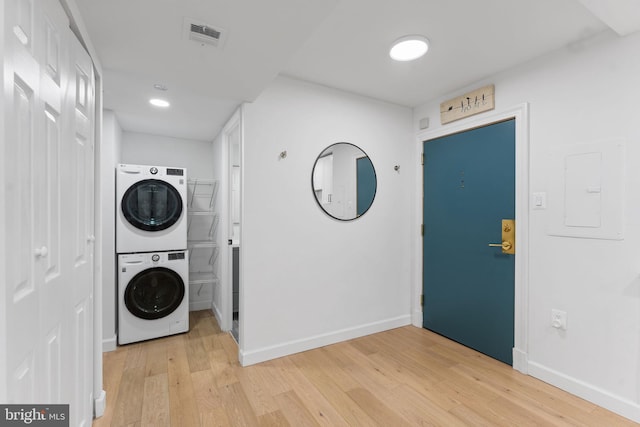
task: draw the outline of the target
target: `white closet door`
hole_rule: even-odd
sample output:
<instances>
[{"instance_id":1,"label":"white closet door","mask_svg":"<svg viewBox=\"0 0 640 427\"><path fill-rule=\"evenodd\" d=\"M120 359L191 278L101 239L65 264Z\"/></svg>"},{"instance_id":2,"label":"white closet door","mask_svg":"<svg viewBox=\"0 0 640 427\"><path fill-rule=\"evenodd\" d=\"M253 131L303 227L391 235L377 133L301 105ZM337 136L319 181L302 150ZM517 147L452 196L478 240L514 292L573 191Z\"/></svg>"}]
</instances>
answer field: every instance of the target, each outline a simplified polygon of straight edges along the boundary
<instances>
[{"instance_id":1,"label":"white closet door","mask_svg":"<svg viewBox=\"0 0 640 427\"><path fill-rule=\"evenodd\" d=\"M5 272L1 312L6 311L6 337L1 337L6 354L0 377L6 382L2 388L5 400L12 403L70 403L70 425L90 425L92 417L93 242L93 74L88 56L77 52L77 41L70 31L68 19L57 0L4 0L5 27L4 84L5 127L3 136L4 154L1 182L4 188ZM78 97L84 102L80 113L76 107Z\"/></svg>"},{"instance_id":2,"label":"white closet door","mask_svg":"<svg viewBox=\"0 0 640 427\"><path fill-rule=\"evenodd\" d=\"M36 247L34 204L36 183L32 182L38 127L42 115L39 97L40 91L40 68L35 55L36 35L33 4L30 0L7 0L5 4L5 80L10 80L10 87L5 82L5 155L3 168L5 176L6 292L7 340L6 344L7 382L7 401L12 402L35 402L38 397L36 360L44 345L44 339L36 313L40 303L39 292L42 287L35 275L44 258L41 246Z\"/></svg>"},{"instance_id":3,"label":"white closet door","mask_svg":"<svg viewBox=\"0 0 640 427\"><path fill-rule=\"evenodd\" d=\"M89 427L92 417L92 406L93 348L93 278L94 256L94 160L94 75L90 57L74 36L70 44L71 67L72 67L67 98L71 108L71 128L68 136L71 146L71 164L68 171L73 180L69 190L73 199L69 211L71 252L73 257L71 267L73 313L74 359L78 362L74 366L75 389L71 412L72 420L75 413L79 426L83 422Z\"/></svg>"},{"instance_id":4,"label":"white closet door","mask_svg":"<svg viewBox=\"0 0 640 427\"><path fill-rule=\"evenodd\" d=\"M64 123L68 114L65 110L65 87L69 74L68 58L66 46L70 37L67 18L55 1L40 2L36 0L35 21L34 59L39 63L40 89L35 98L36 110L32 121L38 132L34 133L31 177L33 185L33 219L34 236L33 245L35 266L34 275L38 305L33 307L30 315L39 319L37 331L42 342L33 344L42 347L36 354L38 378L45 377L44 387L35 393L40 395L38 402L67 403L62 380L71 376L72 370L67 361L71 355L65 349L65 335L70 327L64 316L71 306L68 300L69 272L64 269L68 262L67 254L69 247L65 240L64 217L70 196L64 187L68 184L64 176L64 170L67 166L68 144L65 135Z\"/></svg>"}]
</instances>

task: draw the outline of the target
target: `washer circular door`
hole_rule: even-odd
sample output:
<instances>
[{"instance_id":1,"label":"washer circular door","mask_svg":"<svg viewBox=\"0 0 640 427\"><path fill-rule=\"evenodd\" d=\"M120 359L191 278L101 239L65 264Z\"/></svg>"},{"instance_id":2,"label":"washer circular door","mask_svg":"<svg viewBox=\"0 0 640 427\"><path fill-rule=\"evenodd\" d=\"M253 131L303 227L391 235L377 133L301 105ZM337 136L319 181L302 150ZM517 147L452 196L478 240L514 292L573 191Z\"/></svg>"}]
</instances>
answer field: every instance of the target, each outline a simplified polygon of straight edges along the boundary
<instances>
[{"instance_id":1,"label":"washer circular door","mask_svg":"<svg viewBox=\"0 0 640 427\"><path fill-rule=\"evenodd\" d=\"M159 231L167 229L173 225L179 220L182 213L183 207L182 199L179 192L170 184L164 181L155 179L147 179L138 182L129 187L122 197L121 206L122 212L127 221L136 228L147 231Z\"/></svg>"},{"instance_id":2,"label":"washer circular door","mask_svg":"<svg viewBox=\"0 0 640 427\"><path fill-rule=\"evenodd\" d=\"M163 267L156 267L151 269L145 270L135 275L127 285L124 294L124 301L127 308L133 315L139 318L151 320L158 319L168 316L180 306L185 294L185 285L180 275L174 271Z\"/></svg>"}]
</instances>

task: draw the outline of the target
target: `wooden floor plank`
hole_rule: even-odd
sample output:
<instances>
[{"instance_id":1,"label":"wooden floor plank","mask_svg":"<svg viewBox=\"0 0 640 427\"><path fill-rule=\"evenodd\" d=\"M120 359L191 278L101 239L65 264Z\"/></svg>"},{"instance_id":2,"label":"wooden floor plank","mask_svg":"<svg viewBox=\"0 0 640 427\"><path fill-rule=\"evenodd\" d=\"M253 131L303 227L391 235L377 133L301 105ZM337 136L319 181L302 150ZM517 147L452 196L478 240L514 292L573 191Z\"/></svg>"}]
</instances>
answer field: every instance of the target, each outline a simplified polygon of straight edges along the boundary
<instances>
[{"instance_id":1,"label":"wooden floor plank","mask_svg":"<svg viewBox=\"0 0 640 427\"><path fill-rule=\"evenodd\" d=\"M441 408L447 411L459 405L459 403L446 394L438 393L435 388L438 383L442 380L440 375L438 378L433 378L426 372L420 372L408 368L395 359L376 354L371 357L383 370L394 378L399 384L403 384L410 387L424 399L428 399Z\"/></svg>"},{"instance_id":2,"label":"wooden floor plank","mask_svg":"<svg viewBox=\"0 0 640 427\"><path fill-rule=\"evenodd\" d=\"M206 371L210 369L209 359L208 354L201 339L188 339L186 344L187 356L190 369L191 372Z\"/></svg>"},{"instance_id":3,"label":"wooden floor plank","mask_svg":"<svg viewBox=\"0 0 640 427\"><path fill-rule=\"evenodd\" d=\"M267 374L267 370L273 369L262 365L254 365L238 371L236 375L252 407L255 414L259 417L270 413L274 413L278 411L278 407L273 397L276 393L271 393L271 377Z\"/></svg>"},{"instance_id":4,"label":"wooden floor plank","mask_svg":"<svg viewBox=\"0 0 640 427\"><path fill-rule=\"evenodd\" d=\"M513 369L509 366L424 329L408 326L243 368L238 364L238 348L230 334L221 331L210 310L190 313L190 332L122 346L115 351L103 354L104 386L107 396L107 405L104 416L92 422L94 427L120 426L303 426L307 425L388 426L408 425L485 426L634 426L633 422Z\"/></svg>"},{"instance_id":5,"label":"wooden floor plank","mask_svg":"<svg viewBox=\"0 0 640 427\"><path fill-rule=\"evenodd\" d=\"M308 409L294 391L287 391L289 392L282 393L274 397L281 409L280 410L291 426L320 426Z\"/></svg>"},{"instance_id":6,"label":"wooden floor plank","mask_svg":"<svg viewBox=\"0 0 640 427\"><path fill-rule=\"evenodd\" d=\"M134 343L127 345L127 354L124 369L130 369L134 368L145 367L148 348L149 346L144 343Z\"/></svg>"},{"instance_id":7,"label":"wooden floor plank","mask_svg":"<svg viewBox=\"0 0 640 427\"><path fill-rule=\"evenodd\" d=\"M287 420L280 410L275 410L277 411L272 412L262 415L258 418L259 426L262 427L286 427L291 425Z\"/></svg>"},{"instance_id":8,"label":"wooden floor plank","mask_svg":"<svg viewBox=\"0 0 640 427\"><path fill-rule=\"evenodd\" d=\"M258 425L258 421L257 417L253 411L252 407L239 382L237 382L220 387L219 391L224 409L228 418L234 426L243 426L252 427Z\"/></svg>"},{"instance_id":9,"label":"wooden floor plank","mask_svg":"<svg viewBox=\"0 0 640 427\"><path fill-rule=\"evenodd\" d=\"M326 373L329 371L341 370L342 369L334 365L325 365L321 368L313 367L305 363L301 371L335 409L347 424L351 426L357 425L370 426L374 426L378 424L366 414L359 406L354 404L343 389L334 381L334 377ZM300 363L300 356L294 360L296 364ZM348 388L350 390L358 387L355 385ZM305 352L303 355L309 354L315 352ZM352 379L353 385L358 383Z\"/></svg>"},{"instance_id":10,"label":"wooden floor plank","mask_svg":"<svg viewBox=\"0 0 640 427\"><path fill-rule=\"evenodd\" d=\"M101 418L94 420L93 427L102 427L111 425L116 405L113 403L118 401L119 390L127 355L126 348L121 347L114 351L103 354L103 366L110 368L104 369L103 378L103 385L104 389L109 391L107 399L107 403L104 414Z\"/></svg>"},{"instance_id":11,"label":"wooden floor plank","mask_svg":"<svg viewBox=\"0 0 640 427\"><path fill-rule=\"evenodd\" d=\"M619 415L618 415L600 407L596 407L591 413L591 422L589 425L594 427L598 425L602 426L629 427L638 427L639 423L636 423Z\"/></svg>"},{"instance_id":12,"label":"wooden floor plank","mask_svg":"<svg viewBox=\"0 0 640 427\"><path fill-rule=\"evenodd\" d=\"M238 352L238 348L236 343L231 334L220 334L219 338L223 348L227 355L229 361L232 366L239 366L238 356L239 356Z\"/></svg>"},{"instance_id":13,"label":"wooden floor plank","mask_svg":"<svg viewBox=\"0 0 640 427\"><path fill-rule=\"evenodd\" d=\"M434 384L444 379L442 372L453 364L443 364L428 358L423 354L418 355L408 350L406 351L400 350L394 352L393 345L380 351L379 353L370 355L371 360L386 362L392 362L397 366L396 370L400 370L410 375L417 375L430 384Z\"/></svg>"},{"instance_id":14,"label":"wooden floor plank","mask_svg":"<svg viewBox=\"0 0 640 427\"><path fill-rule=\"evenodd\" d=\"M373 395L370 391L362 388L357 388L347 392L347 393L352 400L358 404L361 408L365 412L380 425L385 426L393 426L398 427L411 425L408 421Z\"/></svg>"},{"instance_id":15,"label":"wooden floor plank","mask_svg":"<svg viewBox=\"0 0 640 427\"><path fill-rule=\"evenodd\" d=\"M384 401L413 425L444 425L451 427L464 426L465 423L429 399L426 399L409 386L403 384L389 391Z\"/></svg>"},{"instance_id":16,"label":"wooden floor plank","mask_svg":"<svg viewBox=\"0 0 640 427\"><path fill-rule=\"evenodd\" d=\"M170 404L171 426L195 426L199 425L199 416L196 397L188 362L187 352L183 340L183 345L173 345L169 346L167 351L168 357L168 375Z\"/></svg>"},{"instance_id":17,"label":"wooden floor plank","mask_svg":"<svg viewBox=\"0 0 640 427\"><path fill-rule=\"evenodd\" d=\"M496 425L495 423L479 414L470 408L465 405L458 405L450 410L449 412L467 426L480 427L491 427Z\"/></svg>"},{"instance_id":18,"label":"wooden floor plank","mask_svg":"<svg viewBox=\"0 0 640 427\"><path fill-rule=\"evenodd\" d=\"M205 410L200 412L200 426L205 427L226 427L234 425L228 417L225 410L222 406L219 406L214 409L210 410Z\"/></svg>"},{"instance_id":19,"label":"wooden floor plank","mask_svg":"<svg viewBox=\"0 0 640 427\"><path fill-rule=\"evenodd\" d=\"M144 388L145 368L143 366L126 369L124 369L118 392L118 397L115 403L112 425L126 425L139 422L141 418L144 395ZM138 354L134 355L137 359Z\"/></svg>"},{"instance_id":20,"label":"wooden floor plank","mask_svg":"<svg viewBox=\"0 0 640 427\"><path fill-rule=\"evenodd\" d=\"M360 385L360 387L365 386L365 388L386 389L394 388L397 384L391 375L385 372L373 358L367 356L354 346L342 346L340 352L351 359L352 363L344 367L344 370L350 374Z\"/></svg>"},{"instance_id":21,"label":"wooden floor plank","mask_svg":"<svg viewBox=\"0 0 640 427\"><path fill-rule=\"evenodd\" d=\"M170 426L169 403L168 375L166 373L153 376L146 376L144 382L144 396L141 420L141 425L145 425L161 427L166 427Z\"/></svg>"},{"instance_id":22,"label":"wooden floor plank","mask_svg":"<svg viewBox=\"0 0 640 427\"><path fill-rule=\"evenodd\" d=\"M219 391L216 385L215 379L211 371L199 371L191 374L191 378L198 408L200 413L210 412L214 412L221 407L221 401Z\"/></svg>"},{"instance_id":23,"label":"wooden floor plank","mask_svg":"<svg viewBox=\"0 0 640 427\"><path fill-rule=\"evenodd\" d=\"M373 364L369 365L365 361L360 361L355 365L348 368L351 375L373 396L380 401L389 404L395 412L414 425L430 424L438 421L450 426L463 425L458 419L448 413L447 408L442 408L413 389L397 379L394 371L375 359L376 354L372 354L367 358L372 360ZM352 357L358 357L356 352Z\"/></svg>"},{"instance_id":24,"label":"wooden floor plank","mask_svg":"<svg viewBox=\"0 0 640 427\"><path fill-rule=\"evenodd\" d=\"M254 379L259 382L260 386L271 396L274 396L292 390L292 385L283 380L282 373L283 368L278 359L274 361L270 361L249 367L247 368L253 368L255 374Z\"/></svg>"},{"instance_id":25,"label":"wooden floor plank","mask_svg":"<svg viewBox=\"0 0 640 427\"><path fill-rule=\"evenodd\" d=\"M219 349L209 352L209 360L211 371L217 387L219 388L228 385L233 384L239 381L236 374L236 367L230 362L226 351L222 349Z\"/></svg>"},{"instance_id":26,"label":"wooden floor plank","mask_svg":"<svg viewBox=\"0 0 640 427\"><path fill-rule=\"evenodd\" d=\"M523 426L521 427L529 426L533 427L542 425L565 426L572 425L564 420L554 420L543 411L538 412L525 408L510 400L501 397L490 402L487 407L494 412L502 414L512 425Z\"/></svg>"},{"instance_id":27,"label":"wooden floor plank","mask_svg":"<svg viewBox=\"0 0 640 427\"><path fill-rule=\"evenodd\" d=\"M578 425L590 425L591 419L590 411L596 406L579 398L556 399L557 389L547 384L538 383L534 385L527 385L529 377L521 374L514 377L486 370L478 367L474 369L468 366L461 365L454 368L457 372L463 372L470 378L474 379L477 384L484 384L487 389L495 391L504 398L541 413L546 413L556 418L558 423L566 422Z\"/></svg>"},{"instance_id":28,"label":"wooden floor plank","mask_svg":"<svg viewBox=\"0 0 640 427\"><path fill-rule=\"evenodd\" d=\"M280 358L278 362L282 364L283 368L281 372L283 382L291 384L291 389L294 390L297 396L314 418L318 424L333 427L339 427L341 426L348 427L348 425L331 404L318 389L298 368L292 360Z\"/></svg>"},{"instance_id":29,"label":"wooden floor plank","mask_svg":"<svg viewBox=\"0 0 640 427\"><path fill-rule=\"evenodd\" d=\"M342 368L348 364L344 363L349 360L349 365L352 361L341 353L327 350L326 348L319 351L311 351L303 353L310 362L311 364L311 368L316 367L319 369L333 381L338 386L344 391L350 390L359 386L359 384ZM294 363L298 363L296 359L293 359Z\"/></svg>"},{"instance_id":30,"label":"wooden floor plank","mask_svg":"<svg viewBox=\"0 0 640 427\"><path fill-rule=\"evenodd\" d=\"M162 340L155 340L149 343L146 357L145 370L145 376L153 376L161 374L166 374L168 370L167 342Z\"/></svg>"}]
</instances>

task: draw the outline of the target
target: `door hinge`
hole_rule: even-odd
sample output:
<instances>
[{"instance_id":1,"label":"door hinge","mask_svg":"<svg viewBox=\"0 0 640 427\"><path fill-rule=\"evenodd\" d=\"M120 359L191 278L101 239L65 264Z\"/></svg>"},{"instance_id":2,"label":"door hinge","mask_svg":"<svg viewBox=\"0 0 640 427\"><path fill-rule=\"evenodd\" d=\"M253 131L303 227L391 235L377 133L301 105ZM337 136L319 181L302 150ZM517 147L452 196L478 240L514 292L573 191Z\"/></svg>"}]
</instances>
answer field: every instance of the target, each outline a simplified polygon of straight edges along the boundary
<instances>
[{"instance_id":1,"label":"door hinge","mask_svg":"<svg viewBox=\"0 0 640 427\"><path fill-rule=\"evenodd\" d=\"M424 224L421 224L420 230L421 236L424 236Z\"/></svg>"},{"instance_id":2,"label":"door hinge","mask_svg":"<svg viewBox=\"0 0 640 427\"><path fill-rule=\"evenodd\" d=\"M423 293L420 297L420 306L423 307L424 307L424 295Z\"/></svg>"},{"instance_id":3,"label":"door hinge","mask_svg":"<svg viewBox=\"0 0 640 427\"><path fill-rule=\"evenodd\" d=\"M424 165L424 162L425 158L424 153L421 153L421 165Z\"/></svg>"}]
</instances>

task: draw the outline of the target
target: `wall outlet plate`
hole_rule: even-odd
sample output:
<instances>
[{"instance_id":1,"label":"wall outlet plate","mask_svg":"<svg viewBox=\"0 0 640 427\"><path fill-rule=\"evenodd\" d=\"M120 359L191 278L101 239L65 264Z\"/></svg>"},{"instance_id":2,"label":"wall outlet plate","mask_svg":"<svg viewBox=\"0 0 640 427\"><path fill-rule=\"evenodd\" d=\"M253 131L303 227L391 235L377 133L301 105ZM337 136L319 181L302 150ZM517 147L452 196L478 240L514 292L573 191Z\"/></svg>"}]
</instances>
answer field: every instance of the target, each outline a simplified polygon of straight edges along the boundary
<instances>
[{"instance_id":1,"label":"wall outlet plate","mask_svg":"<svg viewBox=\"0 0 640 427\"><path fill-rule=\"evenodd\" d=\"M562 330L566 330L567 328L567 313L564 311L556 309L552 309L552 316L551 323L554 328Z\"/></svg>"}]
</instances>

